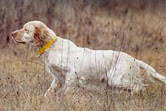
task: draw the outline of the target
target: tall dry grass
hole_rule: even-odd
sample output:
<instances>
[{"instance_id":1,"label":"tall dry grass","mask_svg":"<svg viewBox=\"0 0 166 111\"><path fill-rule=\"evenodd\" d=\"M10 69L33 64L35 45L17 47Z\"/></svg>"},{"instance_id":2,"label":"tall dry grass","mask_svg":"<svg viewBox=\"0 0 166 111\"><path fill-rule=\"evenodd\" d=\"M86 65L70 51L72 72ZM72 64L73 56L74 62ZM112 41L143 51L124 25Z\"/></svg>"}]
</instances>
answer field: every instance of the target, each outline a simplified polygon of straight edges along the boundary
<instances>
[{"instance_id":1,"label":"tall dry grass","mask_svg":"<svg viewBox=\"0 0 166 111\"><path fill-rule=\"evenodd\" d=\"M128 53L133 56L146 62L155 68L160 73L166 76L166 67L164 64L166 63L165 52L166 43L165 42L166 36L165 21L166 1L144 0L145 1L137 0L132 1L128 0L125 1L121 0L105 0L101 1L91 0L92 1L84 0L79 1L71 0L72 1L64 0L34 0L1 0L0 3L0 40L0 87L0 111L53 111L57 110L70 111L81 111L79 110L87 111L91 110L98 111L103 111L107 110L116 111L134 111L147 110L158 111L162 111L166 110L165 86L161 84L153 84L149 86L147 90L134 95L126 92L115 92L112 90L107 88L105 84L99 85L96 87L96 91L90 91L79 85L75 89L70 91L68 95L64 96L52 96L49 101L43 98L43 95L50 85L51 77L45 72L43 64L39 61L37 57L36 49L16 44L10 39L10 32L19 28L21 28L24 23L31 20L40 20L44 22L60 36L71 40L79 46L88 47L94 49L109 49L123 51Z\"/></svg>"}]
</instances>

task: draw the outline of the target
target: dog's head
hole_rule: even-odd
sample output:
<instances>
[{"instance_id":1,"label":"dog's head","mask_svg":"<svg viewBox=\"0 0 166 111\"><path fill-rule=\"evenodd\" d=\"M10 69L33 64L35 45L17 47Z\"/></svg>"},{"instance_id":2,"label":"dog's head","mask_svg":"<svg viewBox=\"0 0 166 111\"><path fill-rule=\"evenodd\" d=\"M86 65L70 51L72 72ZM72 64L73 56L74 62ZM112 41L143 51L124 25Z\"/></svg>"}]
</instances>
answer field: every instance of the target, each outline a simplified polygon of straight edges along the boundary
<instances>
[{"instance_id":1,"label":"dog's head","mask_svg":"<svg viewBox=\"0 0 166 111\"><path fill-rule=\"evenodd\" d=\"M39 21L31 21L27 23L23 26L23 28L12 32L11 34L15 42L20 43L26 44L24 43L30 44L34 44L38 46L38 47L42 47L45 44L51 39L51 35L55 35L56 34L43 23Z\"/></svg>"}]
</instances>

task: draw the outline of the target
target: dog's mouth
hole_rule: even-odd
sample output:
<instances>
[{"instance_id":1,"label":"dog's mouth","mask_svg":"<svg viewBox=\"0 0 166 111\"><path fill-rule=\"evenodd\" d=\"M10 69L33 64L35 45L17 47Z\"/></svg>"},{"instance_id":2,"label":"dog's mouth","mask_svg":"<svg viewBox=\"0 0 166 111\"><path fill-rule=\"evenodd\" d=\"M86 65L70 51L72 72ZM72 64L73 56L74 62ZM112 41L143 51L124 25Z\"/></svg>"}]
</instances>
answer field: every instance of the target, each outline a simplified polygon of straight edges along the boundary
<instances>
[{"instance_id":1,"label":"dog's mouth","mask_svg":"<svg viewBox=\"0 0 166 111\"><path fill-rule=\"evenodd\" d=\"M16 39L12 36L12 38L16 44L17 43L25 44L25 42L21 41L20 41Z\"/></svg>"},{"instance_id":2,"label":"dog's mouth","mask_svg":"<svg viewBox=\"0 0 166 111\"><path fill-rule=\"evenodd\" d=\"M24 42L18 42L16 43L27 44Z\"/></svg>"},{"instance_id":3,"label":"dog's mouth","mask_svg":"<svg viewBox=\"0 0 166 111\"><path fill-rule=\"evenodd\" d=\"M17 43L25 44L25 42L17 40L14 40L16 44Z\"/></svg>"}]
</instances>

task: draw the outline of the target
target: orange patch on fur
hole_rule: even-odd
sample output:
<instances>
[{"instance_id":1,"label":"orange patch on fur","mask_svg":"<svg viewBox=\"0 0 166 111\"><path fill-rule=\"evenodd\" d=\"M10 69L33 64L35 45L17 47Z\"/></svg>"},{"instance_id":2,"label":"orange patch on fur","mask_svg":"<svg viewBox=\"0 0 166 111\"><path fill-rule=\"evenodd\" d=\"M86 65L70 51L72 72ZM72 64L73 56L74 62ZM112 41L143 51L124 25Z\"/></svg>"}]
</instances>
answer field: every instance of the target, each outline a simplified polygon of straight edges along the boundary
<instances>
[{"instance_id":1,"label":"orange patch on fur","mask_svg":"<svg viewBox=\"0 0 166 111\"><path fill-rule=\"evenodd\" d=\"M45 27L40 27L42 26L38 27L35 27L34 40L35 44L39 47L41 48L43 46L47 43L48 43L48 42L50 39L48 31L46 31Z\"/></svg>"}]
</instances>

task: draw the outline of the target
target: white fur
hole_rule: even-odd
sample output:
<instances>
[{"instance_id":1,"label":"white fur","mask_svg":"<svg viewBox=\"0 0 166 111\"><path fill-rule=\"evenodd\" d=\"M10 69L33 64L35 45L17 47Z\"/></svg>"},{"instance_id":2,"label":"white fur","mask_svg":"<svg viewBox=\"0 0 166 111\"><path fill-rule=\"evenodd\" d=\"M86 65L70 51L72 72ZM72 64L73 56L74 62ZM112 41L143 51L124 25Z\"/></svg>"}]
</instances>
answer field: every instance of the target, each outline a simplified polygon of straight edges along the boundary
<instances>
[{"instance_id":1,"label":"white fur","mask_svg":"<svg viewBox=\"0 0 166 111\"><path fill-rule=\"evenodd\" d=\"M44 53L46 69L48 73L52 75L53 79L52 83L45 95L49 94L51 90L55 88L57 90L59 90L58 84L61 82L65 86L61 85L66 89L67 92L71 86L77 82L78 78L82 81L89 81L87 82L99 81L99 82L104 79L106 83L110 86L121 88L130 89L135 92L140 91L145 86L143 85L141 76L140 69L141 68L145 70L149 79L153 77L159 80L165 84L166 82L166 78L155 71L152 67L145 63L141 61L136 59L129 55L123 52L114 51L110 50L93 50L86 48L79 47L69 40L58 37L57 41L55 42L51 48L50 48ZM48 31L52 34L56 35L55 34L52 30L48 28ZM34 28L31 25L31 23L26 23L31 26L31 31L32 33ZM28 37L33 38L32 34ZM38 24L38 20L34 23Z\"/></svg>"}]
</instances>

